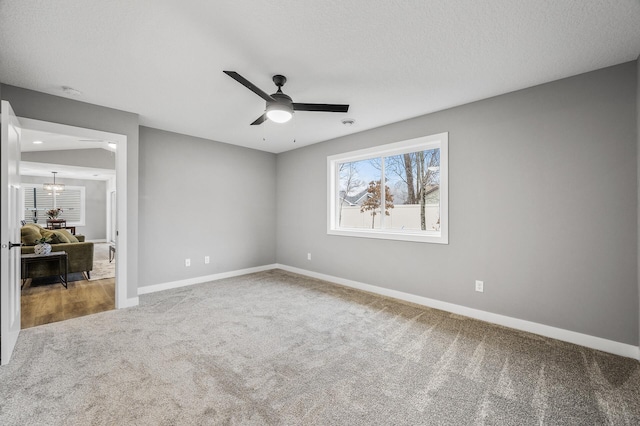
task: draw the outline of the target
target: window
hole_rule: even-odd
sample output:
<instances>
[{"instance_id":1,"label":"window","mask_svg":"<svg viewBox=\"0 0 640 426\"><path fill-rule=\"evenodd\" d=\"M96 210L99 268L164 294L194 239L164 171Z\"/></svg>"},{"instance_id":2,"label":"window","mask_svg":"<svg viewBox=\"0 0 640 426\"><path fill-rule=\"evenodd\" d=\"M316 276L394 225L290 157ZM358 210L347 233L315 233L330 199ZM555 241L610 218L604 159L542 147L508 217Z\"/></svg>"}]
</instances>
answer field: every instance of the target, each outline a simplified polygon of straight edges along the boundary
<instances>
[{"instance_id":1,"label":"window","mask_svg":"<svg viewBox=\"0 0 640 426\"><path fill-rule=\"evenodd\" d=\"M64 191L59 192L43 190L42 184L22 184L23 192L24 207L23 211L24 219L27 223L37 223L46 227L46 211L55 208L61 208L63 212L60 217L66 219L68 226L85 226L85 186L72 186L66 185Z\"/></svg>"},{"instance_id":2,"label":"window","mask_svg":"<svg viewBox=\"0 0 640 426\"><path fill-rule=\"evenodd\" d=\"M433 135L328 157L328 234L350 236L448 244L448 133Z\"/></svg>"}]
</instances>

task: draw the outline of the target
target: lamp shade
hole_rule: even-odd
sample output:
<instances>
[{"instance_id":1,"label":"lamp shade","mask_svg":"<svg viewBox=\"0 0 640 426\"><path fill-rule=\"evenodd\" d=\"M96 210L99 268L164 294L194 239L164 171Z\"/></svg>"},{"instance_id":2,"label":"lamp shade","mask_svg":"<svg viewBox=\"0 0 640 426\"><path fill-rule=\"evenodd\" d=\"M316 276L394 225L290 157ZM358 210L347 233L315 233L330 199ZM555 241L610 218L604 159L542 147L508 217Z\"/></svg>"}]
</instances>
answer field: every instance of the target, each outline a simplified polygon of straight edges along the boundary
<instances>
[{"instance_id":1,"label":"lamp shade","mask_svg":"<svg viewBox=\"0 0 640 426\"><path fill-rule=\"evenodd\" d=\"M278 102L272 102L267 105L266 112L267 117L271 120L277 123L283 123L288 122L292 118L293 112L291 108L286 105L282 104Z\"/></svg>"}]
</instances>

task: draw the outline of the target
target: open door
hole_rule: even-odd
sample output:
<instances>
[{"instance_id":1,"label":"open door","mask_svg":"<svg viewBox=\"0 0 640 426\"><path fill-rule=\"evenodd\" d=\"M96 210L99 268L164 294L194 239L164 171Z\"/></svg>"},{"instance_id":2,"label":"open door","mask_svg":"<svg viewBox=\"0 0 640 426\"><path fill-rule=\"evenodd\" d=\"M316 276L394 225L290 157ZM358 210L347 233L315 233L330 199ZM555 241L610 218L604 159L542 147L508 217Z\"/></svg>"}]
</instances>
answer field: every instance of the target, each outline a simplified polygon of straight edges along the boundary
<instances>
[{"instance_id":1,"label":"open door","mask_svg":"<svg viewBox=\"0 0 640 426\"><path fill-rule=\"evenodd\" d=\"M20 130L19 123L9 103L1 100L0 111L1 128L0 151L0 262L0 364L4 365L9 362L19 334L21 326L20 295L21 297L20 274L20 218L19 209L20 185L19 174L20 152Z\"/></svg>"}]
</instances>

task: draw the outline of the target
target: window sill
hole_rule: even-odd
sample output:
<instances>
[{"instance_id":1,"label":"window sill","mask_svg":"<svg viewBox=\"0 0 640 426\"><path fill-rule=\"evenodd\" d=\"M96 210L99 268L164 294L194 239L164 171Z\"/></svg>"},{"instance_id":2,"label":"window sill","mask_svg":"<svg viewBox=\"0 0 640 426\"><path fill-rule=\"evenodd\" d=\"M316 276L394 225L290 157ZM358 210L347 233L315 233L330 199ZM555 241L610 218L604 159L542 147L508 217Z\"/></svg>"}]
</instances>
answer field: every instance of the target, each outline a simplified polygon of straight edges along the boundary
<instances>
[{"instance_id":1,"label":"window sill","mask_svg":"<svg viewBox=\"0 0 640 426\"><path fill-rule=\"evenodd\" d=\"M448 236L443 234L441 231L434 231L398 232L393 232L393 230L358 229L328 229L326 234L331 235L364 238L369 238L391 240L441 244L448 244Z\"/></svg>"}]
</instances>

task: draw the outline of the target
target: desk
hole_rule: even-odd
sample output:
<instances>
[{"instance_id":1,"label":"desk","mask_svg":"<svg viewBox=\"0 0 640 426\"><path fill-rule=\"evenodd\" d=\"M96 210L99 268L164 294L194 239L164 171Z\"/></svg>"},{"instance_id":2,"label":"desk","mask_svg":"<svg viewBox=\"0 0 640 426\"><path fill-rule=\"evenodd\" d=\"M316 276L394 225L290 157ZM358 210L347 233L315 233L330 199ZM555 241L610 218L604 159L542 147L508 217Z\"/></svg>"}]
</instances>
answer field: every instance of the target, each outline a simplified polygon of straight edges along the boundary
<instances>
[{"instance_id":1,"label":"desk","mask_svg":"<svg viewBox=\"0 0 640 426\"><path fill-rule=\"evenodd\" d=\"M58 229L66 227L66 220L64 219L46 219L47 229Z\"/></svg>"},{"instance_id":2,"label":"desk","mask_svg":"<svg viewBox=\"0 0 640 426\"><path fill-rule=\"evenodd\" d=\"M26 277L28 273L29 265L42 262L54 262L58 264L57 275L60 277L61 283L65 288L68 288L68 256L66 252L62 251L58 252L52 252L48 254L42 255L31 253L33 254L22 254L21 259L22 287L23 287L26 281ZM64 270L64 275L62 274L62 270Z\"/></svg>"},{"instance_id":3,"label":"desk","mask_svg":"<svg viewBox=\"0 0 640 426\"><path fill-rule=\"evenodd\" d=\"M75 235L76 231L76 227L74 226L67 226L66 224L66 220L64 219L47 219L46 224L48 229L54 230L55 229L66 229L73 235Z\"/></svg>"}]
</instances>

